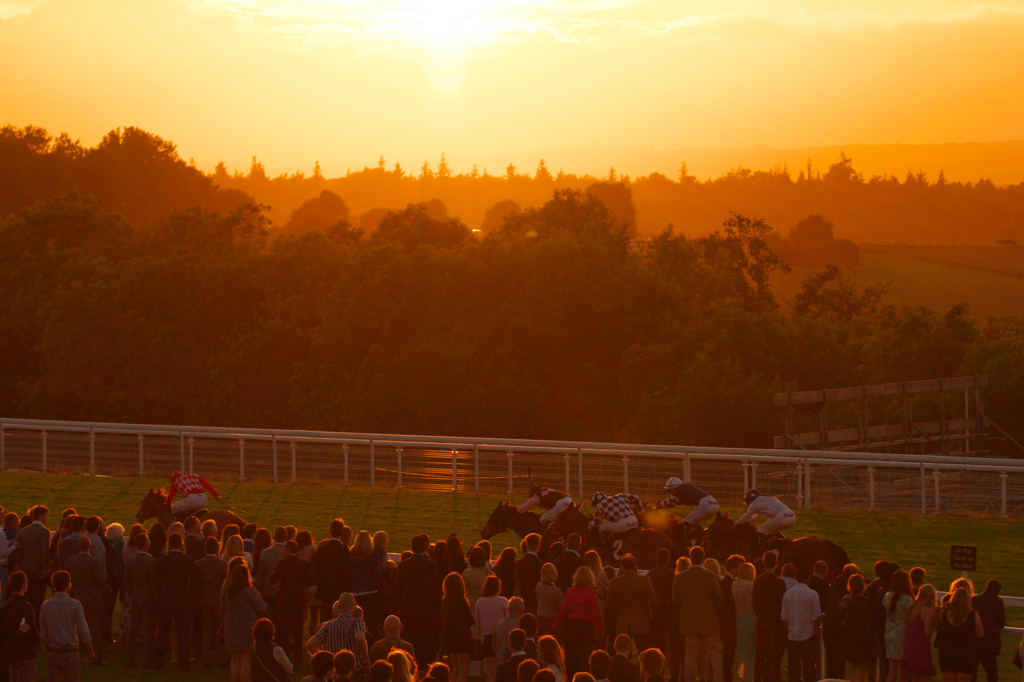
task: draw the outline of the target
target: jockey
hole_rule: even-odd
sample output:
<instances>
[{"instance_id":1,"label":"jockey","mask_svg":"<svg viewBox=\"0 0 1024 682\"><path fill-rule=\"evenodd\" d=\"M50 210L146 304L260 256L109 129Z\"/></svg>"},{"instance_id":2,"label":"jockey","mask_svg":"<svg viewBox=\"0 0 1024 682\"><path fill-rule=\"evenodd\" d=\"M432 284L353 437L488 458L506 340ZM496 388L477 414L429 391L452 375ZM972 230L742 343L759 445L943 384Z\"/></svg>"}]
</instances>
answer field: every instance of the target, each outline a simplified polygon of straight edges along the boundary
<instances>
[{"instance_id":1,"label":"jockey","mask_svg":"<svg viewBox=\"0 0 1024 682\"><path fill-rule=\"evenodd\" d=\"M759 517L763 517L767 519L758 527L759 551L766 546L766 540L769 533L779 533L795 523L795 514L790 508L774 497L761 495L756 489L750 489L745 493L744 500L747 505L747 511L735 521L735 525L745 524Z\"/></svg>"},{"instance_id":2,"label":"jockey","mask_svg":"<svg viewBox=\"0 0 1024 682\"><path fill-rule=\"evenodd\" d=\"M630 493L620 493L610 497L602 492L595 492L591 499L591 503L595 510L594 514L589 523L589 528L597 528L602 532L614 534L621 533L637 528L639 524L637 514L643 515L644 504L638 496Z\"/></svg>"},{"instance_id":3,"label":"jockey","mask_svg":"<svg viewBox=\"0 0 1024 682\"><path fill-rule=\"evenodd\" d=\"M519 514L525 513L538 506L542 506L547 510L540 518L541 525L548 526L565 509L574 501L568 494L541 486L535 485L530 488L529 493L530 497L516 509Z\"/></svg>"},{"instance_id":4,"label":"jockey","mask_svg":"<svg viewBox=\"0 0 1024 682\"><path fill-rule=\"evenodd\" d=\"M213 495L215 499L220 500L220 496L210 483L201 477L194 474L184 475L178 471L170 476L171 485L168 491L166 505L171 508L174 518L183 519L192 513L201 510L207 505L208 499L205 491L207 490ZM182 495L182 499L176 502L172 502L176 494Z\"/></svg>"},{"instance_id":5,"label":"jockey","mask_svg":"<svg viewBox=\"0 0 1024 682\"><path fill-rule=\"evenodd\" d=\"M719 505L715 498L691 483L683 483L678 477L672 477L666 482L664 489L669 491L669 496L655 505L657 509L673 508L682 505L695 507L685 518L684 523L690 526L699 526L703 520L714 517L719 511Z\"/></svg>"}]
</instances>

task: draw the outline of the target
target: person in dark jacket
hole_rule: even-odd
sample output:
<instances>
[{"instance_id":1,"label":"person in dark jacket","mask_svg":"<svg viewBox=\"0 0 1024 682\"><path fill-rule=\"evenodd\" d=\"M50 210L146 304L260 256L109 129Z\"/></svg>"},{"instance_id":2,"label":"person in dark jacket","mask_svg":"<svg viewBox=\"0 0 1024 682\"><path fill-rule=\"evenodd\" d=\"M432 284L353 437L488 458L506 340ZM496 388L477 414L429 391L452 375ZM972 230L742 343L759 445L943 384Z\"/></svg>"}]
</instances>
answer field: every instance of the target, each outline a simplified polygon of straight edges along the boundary
<instances>
[{"instance_id":1,"label":"person in dark jacket","mask_svg":"<svg viewBox=\"0 0 1024 682\"><path fill-rule=\"evenodd\" d=\"M9 667L10 675L10 682L31 682L35 681L36 663L36 650L39 643L38 629L34 610L25 596L28 589L28 579L24 572L18 571L10 575L8 582L8 598L0 609L0 641L5 649L0 656L2 664Z\"/></svg>"},{"instance_id":2,"label":"person in dark jacket","mask_svg":"<svg viewBox=\"0 0 1024 682\"><path fill-rule=\"evenodd\" d=\"M885 632L886 612L882 602L884 596L889 589L889 582L892 577L900 568L898 564L882 560L876 562L873 567L876 578L865 588L864 595L868 602L871 633L879 678L887 677L889 661L885 654L884 636Z\"/></svg>"},{"instance_id":3,"label":"person in dark jacket","mask_svg":"<svg viewBox=\"0 0 1024 682\"><path fill-rule=\"evenodd\" d=\"M87 535L78 539L78 554L67 558L66 567L71 579L71 597L81 603L90 633L101 633L106 603L105 593L108 589L100 567L100 562L91 552L92 544ZM93 636L94 662L97 666L102 664L102 636L98 634Z\"/></svg>"},{"instance_id":4,"label":"person in dark jacket","mask_svg":"<svg viewBox=\"0 0 1024 682\"><path fill-rule=\"evenodd\" d=\"M414 646L419 667L423 669L436 659L441 600L441 581L437 564L427 556L430 541L425 535L413 537L412 544L413 555L399 564L396 587L399 615L405 627L406 640Z\"/></svg>"},{"instance_id":5,"label":"person in dark jacket","mask_svg":"<svg viewBox=\"0 0 1024 682\"><path fill-rule=\"evenodd\" d=\"M274 612L275 643L291 655L294 663L300 663L305 642L302 635L305 617L308 588L315 583L310 565L299 558L297 544L293 539L285 542L285 553L269 580L272 585L281 585L277 597L277 607Z\"/></svg>"},{"instance_id":6,"label":"person in dark jacket","mask_svg":"<svg viewBox=\"0 0 1024 682\"><path fill-rule=\"evenodd\" d=\"M536 586L540 581L541 571L543 564L538 555L541 547L541 537L536 534L530 534L524 540L525 552L516 563L516 579L522 597L524 601L524 611L536 616L537 608Z\"/></svg>"},{"instance_id":7,"label":"person in dark jacket","mask_svg":"<svg viewBox=\"0 0 1024 682\"><path fill-rule=\"evenodd\" d=\"M150 541L147 533L141 533L135 537L134 542L137 553L125 563L125 585L129 608L129 626L127 635L125 656L127 667L135 668L135 649L140 638L143 642L143 663L147 666L153 666L153 658L156 622L152 596L151 569L155 560L149 552Z\"/></svg>"},{"instance_id":8,"label":"person in dark jacket","mask_svg":"<svg viewBox=\"0 0 1024 682\"><path fill-rule=\"evenodd\" d=\"M206 537L204 541L206 555L195 562L199 596L198 600L199 608L199 648L204 666L209 663L211 654L216 648L216 633L221 619L220 606L221 591L227 576L227 562L219 558L219 544L216 537Z\"/></svg>"},{"instance_id":9,"label":"person in dark jacket","mask_svg":"<svg viewBox=\"0 0 1024 682\"><path fill-rule=\"evenodd\" d=\"M658 601L652 621L652 634L656 646L667 653L669 645L673 622L671 594L674 577L674 571L668 566L672 556L667 548L660 548L656 555L656 565L647 572L655 591Z\"/></svg>"},{"instance_id":10,"label":"person in dark jacket","mask_svg":"<svg viewBox=\"0 0 1024 682\"><path fill-rule=\"evenodd\" d=\"M177 634L178 664L183 672L190 669L189 651L192 605L198 582L194 562L183 552L184 544L181 535L174 533L167 540L168 553L155 560L151 568L153 599L159 629L154 655L157 668L162 667L164 654L170 642L172 625Z\"/></svg>"},{"instance_id":11,"label":"person in dark jacket","mask_svg":"<svg viewBox=\"0 0 1024 682\"><path fill-rule=\"evenodd\" d=\"M720 581L723 598L721 613L719 614L720 634L723 650L723 676L724 682L732 682L732 671L737 645L736 612L732 589L732 585L738 574L739 567L744 564L745 558L740 555L732 555L725 562L725 575Z\"/></svg>"},{"instance_id":12,"label":"person in dark jacket","mask_svg":"<svg viewBox=\"0 0 1024 682\"><path fill-rule=\"evenodd\" d=\"M29 602L33 605L38 623L41 605L45 598L46 590L49 584L50 562L50 532L46 525L49 521L49 510L42 505L31 508L28 524L23 524L14 540L18 545L21 556L20 567L27 575L29 586L26 596Z\"/></svg>"},{"instance_id":13,"label":"person in dark jacket","mask_svg":"<svg viewBox=\"0 0 1024 682\"><path fill-rule=\"evenodd\" d=\"M615 637L613 646L614 654L611 658L608 671L608 682L641 682L641 677L640 667L630 661L629 657L633 646L632 639L627 635L621 634Z\"/></svg>"},{"instance_id":14,"label":"person in dark jacket","mask_svg":"<svg viewBox=\"0 0 1024 682\"><path fill-rule=\"evenodd\" d=\"M775 574L778 559L773 552L766 552L763 557L764 572L755 579L753 586L752 604L756 617L756 640L754 681L759 682L780 682L782 657L787 643L787 629L781 618L781 607L786 588L785 582Z\"/></svg>"},{"instance_id":15,"label":"person in dark jacket","mask_svg":"<svg viewBox=\"0 0 1024 682\"><path fill-rule=\"evenodd\" d=\"M985 671L987 682L998 682L998 666L997 659L1001 650L1002 630L1006 625L1004 606L1000 595L1002 586L998 580L990 579L986 584L984 591L972 598L972 607L980 617L984 631L984 636L979 645L978 656L980 665Z\"/></svg>"},{"instance_id":16,"label":"person in dark jacket","mask_svg":"<svg viewBox=\"0 0 1024 682\"><path fill-rule=\"evenodd\" d=\"M834 579L827 592L823 608L822 635L826 656L826 677L834 679L844 679L846 675L846 666L845 649L840 632L842 621L841 601L848 593L848 584L850 576L859 573L859 567L854 564L847 564L843 569L842 573Z\"/></svg>"},{"instance_id":17,"label":"person in dark jacket","mask_svg":"<svg viewBox=\"0 0 1024 682\"><path fill-rule=\"evenodd\" d=\"M558 576L555 584L565 593L568 588L572 586L574 576L576 571L582 564L582 560L580 552L581 544L581 537L577 534L570 534L567 539L566 544L566 550L552 562L557 570Z\"/></svg>"},{"instance_id":18,"label":"person in dark jacket","mask_svg":"<svg viewBox=\"0 0 1024 682\"><path fill-rule=\"evenodd\" d=\"M522 630L517 628L510 631L508 638L508 643L510 654L509 659L498 665L497 673L495 682L517 682L519 665L524 661L528 660L525 650L526 642L526 633Z\"/></svg>"},{"instance_id":19,"label":"person in dark jacket","mask_svg":"<svg viewBox=\"0 0 1024 682\"><path fill-rule=\"evenodd\" d=\"M345 527L343 519L334 519L329 526L330 539L320 543L314 556L313 567L317 588L315 596L322 604L322 621L327 622L333 618L332 607L342 593L349 592L351 588L351 565L348 546L341 540Z\"/></svg>"}]
</instances>

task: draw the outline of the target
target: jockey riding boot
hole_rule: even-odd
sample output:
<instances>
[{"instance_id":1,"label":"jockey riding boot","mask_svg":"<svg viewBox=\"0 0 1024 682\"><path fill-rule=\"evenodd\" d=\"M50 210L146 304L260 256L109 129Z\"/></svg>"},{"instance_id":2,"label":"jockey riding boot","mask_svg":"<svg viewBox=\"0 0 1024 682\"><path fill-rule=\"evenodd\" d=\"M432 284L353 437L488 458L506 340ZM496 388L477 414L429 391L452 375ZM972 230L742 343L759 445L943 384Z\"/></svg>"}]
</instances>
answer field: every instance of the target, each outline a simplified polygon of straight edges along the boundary
<instances>
[{"instance_id":1,"label":"jockey riding boot","mask_svg":"<svg viewBox=\"0 0 1024 682\"><path fill-rule=\"evenodd\" d=\"M767 535L764 533L757 533L758 541L757 557L761 557L767 550Z\"/></svg>"}]
</instances>

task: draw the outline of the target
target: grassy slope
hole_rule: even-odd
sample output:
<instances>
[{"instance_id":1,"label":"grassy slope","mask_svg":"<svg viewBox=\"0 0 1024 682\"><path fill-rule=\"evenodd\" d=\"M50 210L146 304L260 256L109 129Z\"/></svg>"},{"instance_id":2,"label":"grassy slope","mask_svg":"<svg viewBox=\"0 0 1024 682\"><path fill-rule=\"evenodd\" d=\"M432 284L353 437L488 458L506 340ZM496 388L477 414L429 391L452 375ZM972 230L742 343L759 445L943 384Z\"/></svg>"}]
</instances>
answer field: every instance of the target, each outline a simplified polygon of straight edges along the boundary
<instances>
[{"instance_id":1,"label":"grassy slope","mask_svg":"<svg viewBox=\"0 0 1024 682\"><path fill-rule=\"evenodd\" d=\"M860 286L891 282L885 301L898 305L926 305L942 312L961 301L970 303L972 316L980 320L990 315L999 316L1024 313L1024 248L1010 248L967 246L881 246L869 245L861 248L859 265L848 269ZM794 267L791 275L776 275L771 281L780 301L791 301L807 276L819 272L821 267Z\"/></svg>"},{"instance_id":2,"label":"grassy slope","mask_svg":"<svg viewBox=\"0 0 1024 682\"><path fill-rule=\"evenodd\" d=\"M250 512L247 518L269 527L286 524L313 530L315 538L323 538L329 520L341 516L353 529L385 530L391 535L391 551L402 551L414 534L425 532L436 538L446 536L453 519L461 526L463 539L472 541L499 497L414 491L376 490L307 485L240 484L224 481L217 487L231 503ZM1018 522L949 517L926 517L826 511L801 512L792 536L823 535L839 543L866 572L879 557L896 561L905 567L922 566L928 570L928 580L942 589L956 575L948 569L949 544L973 544L979 547L979 572L973 576L978 583L996 576L1004 582L1004 594L1024 596L1024 574L1017 569L1019 526ZM31 504L46 504L56 514L65 507L74 507L81 513L98 514L108 521L131 525L140 499L149 487L161 485L163 481L147 479L111 478L19 472L0 473L0 502L7 511L24 512ZM119 650L110 656L111 666L89 670L84 680L114 680L175 679L174 669L160 674L132 673L121 666ZM218 670L192 674L190 680L225 679L227 674ZM517 541L511 533L491 540L500 549ZM1023 620L1011 608L1009 618L1016 624Z\"/></svg>"}]
</instances>

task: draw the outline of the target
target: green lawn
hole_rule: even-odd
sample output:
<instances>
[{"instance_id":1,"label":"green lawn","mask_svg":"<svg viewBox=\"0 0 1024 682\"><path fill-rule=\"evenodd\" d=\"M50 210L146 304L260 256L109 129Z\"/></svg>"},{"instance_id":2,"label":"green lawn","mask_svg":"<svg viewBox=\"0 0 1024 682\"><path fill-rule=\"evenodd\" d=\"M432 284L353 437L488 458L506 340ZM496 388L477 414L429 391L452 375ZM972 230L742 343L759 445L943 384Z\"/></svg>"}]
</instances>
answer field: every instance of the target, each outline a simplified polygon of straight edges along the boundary
<instances>
[{"instance_id":1,"label":"green lawn","mask_svg":"<svg viewBox=\"0 0 1024 682\"><path fill-rule=\"evenodd\" d=\"M218 489L232 504L249 512L248 518L266 527L289 524L312 531L317 539L324 538L329 520L341 516L353 529L386 530L391 537L391 551L406 549L412 536L426 531L433 539L447 536L452 520L459 524L464 541L478 538L480 528L500 497L495 496L414 491L376 490L302 484L277 485L219 481ZM997 577L1004 583L1004 594L1024 596L1024 573L1019 568L1020 522L983 519L824 511L801 512L790 536L817 535L828 537L845 548L853 561L869 574L873 561L883 558L896 561L905 567L920 566L927 570L928 580L943 590L957 574L948 569L949 544L968 544L978 546L978 572L972 576L979 587L990 577ZM73 507L80 513L101 515L107 523L132 524L140 500L147 489L165 484L160 480L14 472L0 472L0 504L8 511L23 513L33 504L46 504L55 517L66 507ZM158 673L126 671L115 652L108 667L89 670L83 680L140 680L177 679L176 669ZM221 670L191 673L191 680L226 679L228 673ZM511 533L491 539L496 549L518 543ZM1024 623L1024 615L1011 608L1007 614L1012 624Z\"/></svg>"}]
</instances>

